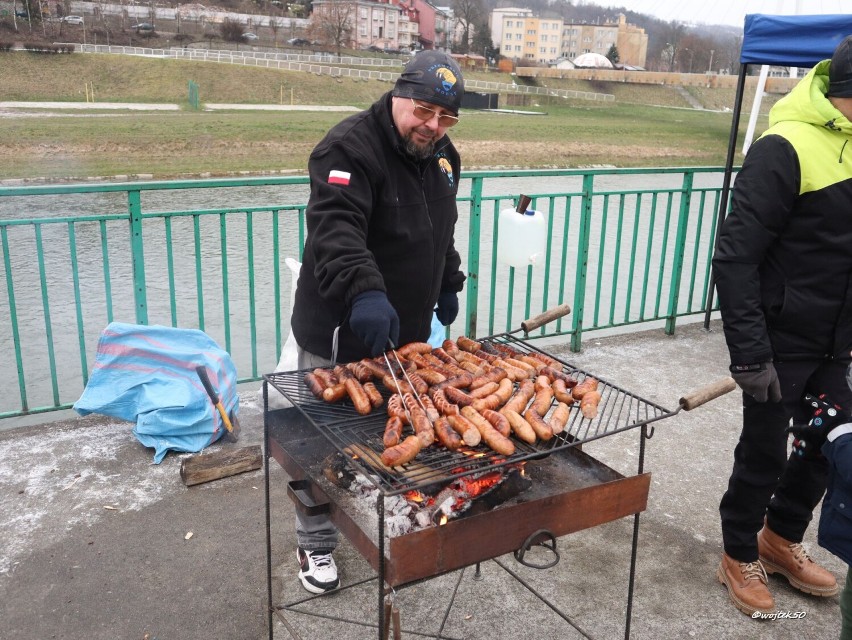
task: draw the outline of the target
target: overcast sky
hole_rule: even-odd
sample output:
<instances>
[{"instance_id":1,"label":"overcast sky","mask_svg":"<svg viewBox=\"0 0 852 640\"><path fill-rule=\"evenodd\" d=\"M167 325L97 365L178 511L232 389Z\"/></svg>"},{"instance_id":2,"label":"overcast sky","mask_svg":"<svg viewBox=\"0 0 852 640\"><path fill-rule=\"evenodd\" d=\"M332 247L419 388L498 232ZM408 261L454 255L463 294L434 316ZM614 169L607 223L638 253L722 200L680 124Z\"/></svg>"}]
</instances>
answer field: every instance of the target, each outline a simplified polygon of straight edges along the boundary
<instances>
[{"instance_id":1,"label":"overcast sky","mask_svg":"<svg viewBox=\"0 0 852 640\"><path fill-rule=\"evenodd\" d=\"M593 3L604 6L621 7L637 12L651 15L666 21L675 20L679 22L732 25L742 27L745 14L759 13L785 15L808 14L840 14L852 12L852 2L848 0L620 0L598 0Z\"/></svg>"}]
</instances>

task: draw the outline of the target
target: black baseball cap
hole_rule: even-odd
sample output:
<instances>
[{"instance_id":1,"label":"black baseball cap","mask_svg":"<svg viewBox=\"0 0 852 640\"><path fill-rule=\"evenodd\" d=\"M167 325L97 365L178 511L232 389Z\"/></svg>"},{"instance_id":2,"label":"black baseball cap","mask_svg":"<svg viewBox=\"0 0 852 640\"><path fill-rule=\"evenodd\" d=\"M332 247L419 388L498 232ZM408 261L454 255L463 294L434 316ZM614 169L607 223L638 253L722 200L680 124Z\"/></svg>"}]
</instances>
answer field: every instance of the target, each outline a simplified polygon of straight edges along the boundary
<instances>
[{"instance_id":1,"label":"black baseball cap","mask_svg":"<svg viewBox=\"0 0 852 640\"><path fill-rule=\"evenodd\" d=\"M464 88L464 83L461 71L457 63L447 54L443 52L427 50L419 52L407 64L395 84L392 95L399 97L408 97L441 106L457 114L461 105Z\"/></svg>"},{"instance_id":2,"label":"black baseball cap","mask_svg":"<svg viewBox=\"0 0 852 640\"><path fill-rule=\"evenodd\" d=\"M832 56L829 68L829 89L826 95L833 97L840 97L845 98L852 97L852 36L847 36L837 47Z\"/></svg>"}]
</instances>

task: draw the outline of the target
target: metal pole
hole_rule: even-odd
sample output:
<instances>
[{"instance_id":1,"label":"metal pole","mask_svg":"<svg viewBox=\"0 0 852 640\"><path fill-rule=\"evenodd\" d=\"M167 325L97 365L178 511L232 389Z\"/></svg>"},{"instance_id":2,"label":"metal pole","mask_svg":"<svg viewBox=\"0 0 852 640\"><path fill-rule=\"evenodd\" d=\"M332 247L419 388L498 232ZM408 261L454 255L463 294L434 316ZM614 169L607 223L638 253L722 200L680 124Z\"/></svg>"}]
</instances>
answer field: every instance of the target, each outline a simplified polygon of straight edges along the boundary
<instances>
[{"instance_id":1,"label":"metal pole","mask_svg":"<svg viewBox=\"0 0 852 640\"><path fill-rule=\"evenodd\" d=\"M727 209L733 166L733 162L736 146L740 115L748 66L748 64L741 64L736 91L735 102L730 134L721 195L714 246L718 245L719 236ZM711 265L705 313L704 328L709 330L710 317L712 309L715 281L713 269Z\"/></svg>"}]
</instances>

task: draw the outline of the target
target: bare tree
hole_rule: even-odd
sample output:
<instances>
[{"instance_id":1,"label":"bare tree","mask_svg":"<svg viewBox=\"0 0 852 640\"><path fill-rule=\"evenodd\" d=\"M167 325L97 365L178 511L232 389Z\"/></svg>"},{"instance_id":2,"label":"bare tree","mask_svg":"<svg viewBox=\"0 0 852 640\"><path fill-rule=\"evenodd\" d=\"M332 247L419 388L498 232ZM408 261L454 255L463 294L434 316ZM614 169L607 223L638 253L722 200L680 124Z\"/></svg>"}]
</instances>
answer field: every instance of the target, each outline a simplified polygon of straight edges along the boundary
<instances>
[{"instance_id":1,"label":"bare tree","mask_svg":"<svg viewBox=\"0 0 852 640\"><path fill-rule=\"evenodd\" d=\"M242 42L244 31L243 25L236 21L226 18L225 18L221 24L219 30L223 40L231 42Z\"/></svg>"},{"instance_id":2,"label":"bare tree","mask_svg":"<svg viewBox=\"0 0 852 640\"><path fill-rule=\"evenodd\" d=\"M331 45L335 48L338 56L340 56L343 48L349 45L353 28L353 22L354 4L346 0L327 0L323 2L315 2L312 15L310 31L317 36L323 43Z\"/></svg>"},{"instance_id":3,"label":"bare tree","mask_svg":"<svg viewBox=\"0 0 852 640\"><path fill-rule=\"evenodd\" d=\"M278 19L274 18L270 18L268 24L269 28L273 33L273 46L277 46L277 35L279 30L284 24Z\"/></svg>"},{"instance_id":4,"label":"bare tree","mask_svg":"<svg viewBox=\"0 0 852 640\"><path fill-rule=\"evenodd\" d=\"M471 31L476 32L475 25L483 23L483 17L488 16L481 0L452 0L451 6L456 23L462 27L462 33L456 47L459 53L469 53L471 45Z\"/></svg>"}]
</instances>

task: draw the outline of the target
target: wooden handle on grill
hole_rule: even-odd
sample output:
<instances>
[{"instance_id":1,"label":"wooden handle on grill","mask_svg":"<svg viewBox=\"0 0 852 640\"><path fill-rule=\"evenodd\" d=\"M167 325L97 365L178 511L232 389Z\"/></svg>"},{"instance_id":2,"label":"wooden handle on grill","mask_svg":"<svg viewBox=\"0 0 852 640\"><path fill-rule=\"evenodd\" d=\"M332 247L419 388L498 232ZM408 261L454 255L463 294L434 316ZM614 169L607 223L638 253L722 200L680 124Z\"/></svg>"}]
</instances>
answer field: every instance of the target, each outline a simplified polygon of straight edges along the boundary
<instances>
[{"instance_id":1,"label":"wooden handle on grill","mask_svg":"<svg viewBox=\"0 0 852 640\"><path fill-rule=\"evenodd\" d=\"M694 391L679 399L679 404L682 409L689 411L725 394L735 389L736 385L732 377L725 377L713 383L709 384Z\"/></svg>"},{"instance_id":2,"label":"wooden handle on grill","mask_svg":"<svg viewBox=\"0 0 852 640\"><path fill-rule=\"evenodd\" d=\"M541 314L526 320L521 323L521 327L525 333L527 333L552 321L569 314L571 310L570 306L566 303L553 308L546 311Z\"/></svg>"}]
</instances>

